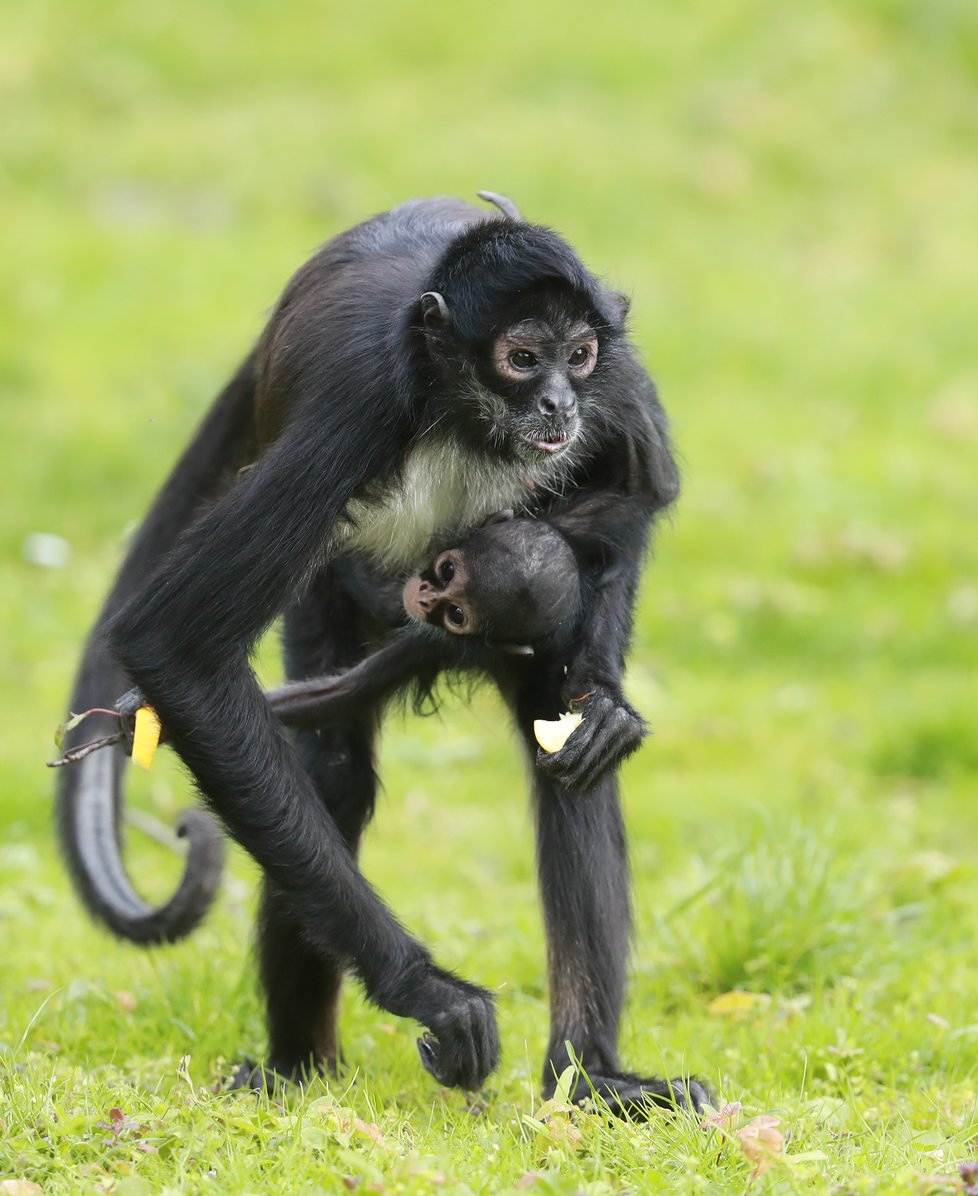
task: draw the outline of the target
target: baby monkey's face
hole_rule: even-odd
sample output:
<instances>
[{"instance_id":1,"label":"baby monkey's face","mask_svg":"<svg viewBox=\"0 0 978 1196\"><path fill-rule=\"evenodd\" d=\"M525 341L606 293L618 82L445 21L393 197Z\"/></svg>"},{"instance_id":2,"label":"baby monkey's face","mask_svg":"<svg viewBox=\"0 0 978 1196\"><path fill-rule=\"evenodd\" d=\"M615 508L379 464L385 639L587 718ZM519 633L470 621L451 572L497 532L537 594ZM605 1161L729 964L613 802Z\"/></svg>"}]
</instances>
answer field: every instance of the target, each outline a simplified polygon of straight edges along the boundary
<instances>
[{"instance_id":1,"label":"baby monkey's face","mask_svg":"<svg viewBox=\"0 0 978 1196\"><path fill-rule=\"evenodd\" d=\"M477 605L469 595L470 576L465 549L460 547L442 552L431 565L405 584L402 595L405 612L415 621L428 624L458 635L476 634L483 628Z\"/></svg>"},{"instance_id":2,"label":"baby monkey's face","mask_svg":"<svg viewBox=\"0 0 978 1196\"><path fill-rule=\"evenodd\" d=\"M401 595L406 613L414 620L456 635L480 635L500 645L531 645L552 636L577 616L580 602L580 578L574 554L562 536L550 524L535 520L498 517L476 530L459 545L441 552L427 568L407 582Z\"/></svg>"}]
</instances>

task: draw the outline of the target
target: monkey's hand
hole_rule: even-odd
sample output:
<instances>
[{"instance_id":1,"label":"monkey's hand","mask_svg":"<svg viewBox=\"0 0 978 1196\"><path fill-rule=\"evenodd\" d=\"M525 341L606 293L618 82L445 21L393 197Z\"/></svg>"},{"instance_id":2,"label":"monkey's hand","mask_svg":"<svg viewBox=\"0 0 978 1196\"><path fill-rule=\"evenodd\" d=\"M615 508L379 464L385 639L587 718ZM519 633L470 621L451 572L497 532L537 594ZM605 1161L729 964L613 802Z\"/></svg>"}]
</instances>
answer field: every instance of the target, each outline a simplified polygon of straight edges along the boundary
<instances>
[{"instance_id":1,"label":"monkey's hand","mask_svg":"<svg viewBox=\"0 0 978 1196\"><path fill-rule=\"evenodd\" d=\"M477 1090L498 1063L500 1050L492 997L485 989L468 983L433 964L429 964L425 983L420 995L422 1007L412 1014L431 1031L418 1040L419 1055L424 1068L443 1086Z\"/></svg>"},{"instance_id":2,"label":"monkey's hand","mask_svg":"<svg viewBox=\"0 0 978 1196\"><path fill-rule=\"evenodd\" d=\"M564 747L553 753L538 751L536 765L567 789L582 792L592 789L609 772L616 768L637 749L648 732L644 721L617 688L597 685L582 694L580 687L574 686L575 695L567 698L568 708L583 715L583 721L569 737Z\"/></svg>"}]
</instances>

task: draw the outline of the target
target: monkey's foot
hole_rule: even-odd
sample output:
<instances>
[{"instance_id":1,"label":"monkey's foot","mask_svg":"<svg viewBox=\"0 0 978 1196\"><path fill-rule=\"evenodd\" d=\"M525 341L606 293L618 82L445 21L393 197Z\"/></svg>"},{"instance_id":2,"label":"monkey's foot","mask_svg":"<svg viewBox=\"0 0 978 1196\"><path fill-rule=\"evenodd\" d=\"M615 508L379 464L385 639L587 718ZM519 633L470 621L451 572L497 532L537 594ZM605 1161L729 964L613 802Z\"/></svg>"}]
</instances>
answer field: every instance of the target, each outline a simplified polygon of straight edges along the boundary
<instances>
[{"instance_id":1,"label":"monkey's foot","mask_svg":"<svg viewBox=\"0 0 978 1196\"><path fill-rule=\"evenodd\" d=\"M615 1073L610 1075L593 1074L579 1076L570 1095L571 1103L580 1104L596 1096L605 1103L615 1116L641 1120L647 1119L653 1111L662 1109L698 1114L711 1103L710 1093L702 1082L694 1078L677 1077L670 1079L647 1078L628 1073ZM555 1083L549 1083L543 1094L548 1098L553 1095Z\"/></svg>"},{"instance_id":2,"label":"monkey's foot","mask_svg":"<svg viewBox=\"0 0 978 1196\"><path fill-rule=\"evenodd\" d=\"M251 1060L244 1060L235 1067L228 1082L222 1086L221 1091L226 1092L245 1090L273 1095L280 1093L286 1086L307 1084L323 1074L320 1069L309 1064L303 1065L292 1065L287 1063L272 1061L261 1063Z\"/></svg>"}]
</instances>

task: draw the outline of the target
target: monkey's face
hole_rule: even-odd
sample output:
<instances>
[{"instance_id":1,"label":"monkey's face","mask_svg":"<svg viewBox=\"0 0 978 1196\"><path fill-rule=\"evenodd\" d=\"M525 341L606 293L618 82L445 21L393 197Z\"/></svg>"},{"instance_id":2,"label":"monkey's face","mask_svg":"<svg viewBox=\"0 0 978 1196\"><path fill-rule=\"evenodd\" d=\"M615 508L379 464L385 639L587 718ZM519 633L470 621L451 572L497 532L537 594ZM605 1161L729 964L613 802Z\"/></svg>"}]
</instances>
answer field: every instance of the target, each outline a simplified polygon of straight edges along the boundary
<instances>
[{"instance_id":1,"label":"monkey's face","mask_svg":"<svg viewBox=\"0 0 978 1196\"><path fill-rule=\"evenodd\" d=\"M443 297L432 293L421 298L429 353L448 389L449 401L442 415L446 420L467 423L469 433L494 451L509 454L527 462L542 462L562 455L578 441L582 430L581 407L586 405L588 382L598 362L599 337L572 291L545 284L511 300L503 310L493 313L476 339L463 341L455 335L450 309Z\"/></svg>"},{"instance_id":2,"label":"monkey's face","mask_svg":"<svg viewBox=\"0 0 978 1196\"><path fill-rule=\"evenodd\" d=\"M406 613L417 622L428 624L458 635L477 634L481 629L481 620L478 613L473 607L468 595L469 571L461 548L445 551L419 575L410 579L404 586L402 598Z\"/></svg>"},{"instance_id":3,"label":"monkey's face","mask_svg":"<svg viewBox=\"0 0 978 1196\"><path fill-rule=\"evenodd\" d=\"M563 453L574 443L580 432L579 393L595 368L598 352L598 339L593 329L584 320L532 315L506 327L495 337L490 346L485 380L491 393L500 397L504 402L488 404L491 417L520 457L553 456Z\"/></svg>"}]
</instances>

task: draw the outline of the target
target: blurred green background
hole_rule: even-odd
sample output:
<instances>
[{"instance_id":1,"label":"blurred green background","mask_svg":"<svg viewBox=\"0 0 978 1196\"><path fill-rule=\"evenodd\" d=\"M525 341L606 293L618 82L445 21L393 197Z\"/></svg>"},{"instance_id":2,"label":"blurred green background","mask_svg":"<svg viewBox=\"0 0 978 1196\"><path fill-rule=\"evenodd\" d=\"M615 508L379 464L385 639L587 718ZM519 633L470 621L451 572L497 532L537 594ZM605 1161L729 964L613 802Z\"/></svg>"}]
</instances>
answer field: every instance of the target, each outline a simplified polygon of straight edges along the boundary
<instances>
[{"instance_id":1,"label":"blurred green background","mask_svg":"<svg viewBox=\"0 0 978 1196\"><path fill-rule=\"evenodd\" d=\"M633 295L632 331L661 387L683 462L684 493L647 573L628 688L657 734L623 773L636 877L637 937L625 1046L637 1065L692 1068L757 1107L832 1075L812 1062L850 1015L891 1036L865 1067L872 1107L900 1108L905 1124L924 1125L943 1108L942 1142L967 1144L976 1028L953 1041L923 1015L931 1009L955 1032L971 1022L977 933L978 365L975 307L978 206L978 9L966 0L668 4L652 3L338 4L23 2L5 9L0 48L0 934L6 943L0 1045L50 1077L114 1067L127 1079L165 1074L189 1050L206 1075L219 1055L261 1050L262 1026L245 955L252 872L238 859L217 916L188 945L148 954L115 945L87 924L62 875L50 832L52 740L81 645L131 530L214 394L254 338L289 273L332 233L409 196L496 189L566 235L594 268ZM446 963L500 990L505 1059L497 1085L509 1101L531 1090L546 1033L545 993L521 766L489 695L421 724L393 721L384 740L385 795L364 858L368 874ZM410 1026L390 1027L351 997L348 1047L386 1102L402 1094L422 1122L435 1092L416 1071ZM830 993L782 1043L708 1014L710 997L741 986L773 994ZM135 784L134 798L170 821L189 790L174 767ZM137 834L132 845L146 891L164 893L175 865ZM263 675L278 676L272 643L263 652ZM135 995L136 1013L110 999L118 989Z\"/></svg>"}]
</instances>

